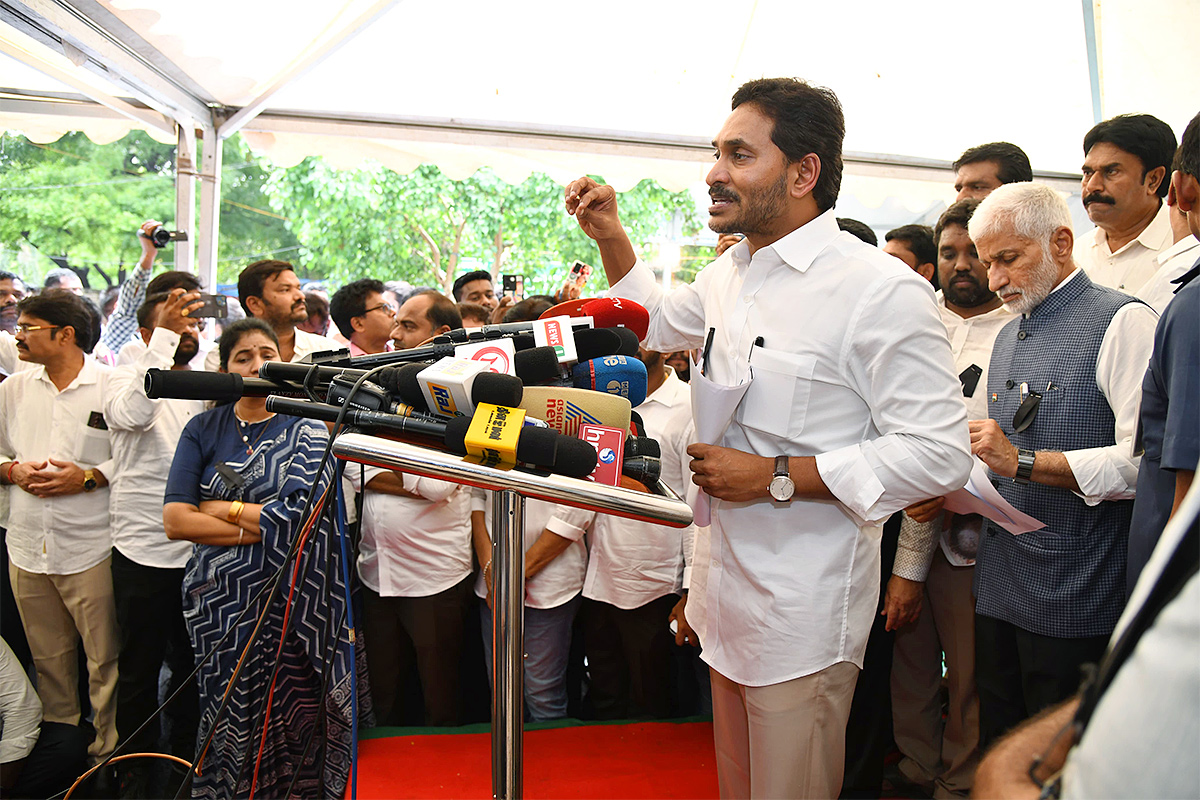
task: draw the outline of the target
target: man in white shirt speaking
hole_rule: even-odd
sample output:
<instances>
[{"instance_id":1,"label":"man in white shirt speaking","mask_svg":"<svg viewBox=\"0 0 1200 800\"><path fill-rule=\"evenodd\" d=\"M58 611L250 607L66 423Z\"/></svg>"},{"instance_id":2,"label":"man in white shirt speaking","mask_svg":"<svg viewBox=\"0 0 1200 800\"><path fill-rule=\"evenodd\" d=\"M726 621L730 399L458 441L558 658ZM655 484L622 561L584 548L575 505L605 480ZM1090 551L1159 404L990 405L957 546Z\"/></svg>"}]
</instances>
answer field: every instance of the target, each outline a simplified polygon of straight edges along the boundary
<instances>
[{"instance_id":1,"label":"man in white shirt speaking","mask_svg":"<svg viewBox=\"0 0 1200 800\"><path fill-rule=\"evenodd\" d=\"M923 499L933 486L947 492L965 484L970 464L961 389L930 284L901 262L839 230L833 209L840 188L843 115L834 93L791 78L750 81L734 94L732 112L714 141L715 165L709 174L711 229L746 234L688 285L663 294L649 267L639 261L619 220L615 190L584 177L566 187L566 205L587 235L597 241L613 294L639 302L651 312L645 347L664 352L702 348L706 356L691 378L696 433L711 440L691 445L693 479L712 505L708 553L697 552L687 610L711 669L718 776L723 797L836 797L842 781L846 720L878 598L881 524L891 513Z\"/></svg>"}]
</instances>

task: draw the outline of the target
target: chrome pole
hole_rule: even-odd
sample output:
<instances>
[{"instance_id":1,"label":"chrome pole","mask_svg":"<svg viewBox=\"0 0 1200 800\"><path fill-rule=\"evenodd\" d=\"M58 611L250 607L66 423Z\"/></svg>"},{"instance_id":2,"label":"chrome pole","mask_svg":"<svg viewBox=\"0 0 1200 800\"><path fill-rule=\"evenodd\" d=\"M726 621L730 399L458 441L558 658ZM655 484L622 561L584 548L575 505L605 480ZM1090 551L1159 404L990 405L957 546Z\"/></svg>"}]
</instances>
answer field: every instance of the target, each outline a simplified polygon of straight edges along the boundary
<instances>
[{"instance_id":1,"label":"chrome pole","mask_svg":"<svg viewBox=\"0 0 1200 800\"><path fill-rule=\"evenodd\" d=\"M523 532L524 498L515 491L508 489L494 492L492 502L493 648L492 751L493 797L499 800L519 800L523 794L523 721L524 643L523 628L524 573Z\"/></svg>"}]
</instances>

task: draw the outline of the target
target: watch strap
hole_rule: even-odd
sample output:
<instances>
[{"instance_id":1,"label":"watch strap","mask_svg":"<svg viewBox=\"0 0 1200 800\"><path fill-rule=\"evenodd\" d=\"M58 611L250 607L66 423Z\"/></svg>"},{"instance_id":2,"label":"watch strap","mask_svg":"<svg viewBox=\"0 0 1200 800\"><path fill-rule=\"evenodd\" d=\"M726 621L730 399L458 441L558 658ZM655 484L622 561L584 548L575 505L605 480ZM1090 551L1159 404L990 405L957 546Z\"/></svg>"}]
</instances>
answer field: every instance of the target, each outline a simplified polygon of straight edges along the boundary
<instances>
[{"instance_id":1,"label":"watch strap","mask_svg":"<svg viewBox=\"0 0 1200 800\"><path fill-rule=\"evenodd\" d=\"M1036 452L1031 450L1018 449L1018 464L1016 473L1014 480L1019 484L1024 485L1030 483L1036 457Z\"/></svg>"},{"instance_id":2,"label":"watch strap","mask_svg":"<svg viewBox=\"0 0 1200 800\"><path fill-rule=\"evenodd\" d=\"M789 476L789 460L787 455L777 455L775 458L775 462L773 476Z\"/></svg>"}]
</instances>

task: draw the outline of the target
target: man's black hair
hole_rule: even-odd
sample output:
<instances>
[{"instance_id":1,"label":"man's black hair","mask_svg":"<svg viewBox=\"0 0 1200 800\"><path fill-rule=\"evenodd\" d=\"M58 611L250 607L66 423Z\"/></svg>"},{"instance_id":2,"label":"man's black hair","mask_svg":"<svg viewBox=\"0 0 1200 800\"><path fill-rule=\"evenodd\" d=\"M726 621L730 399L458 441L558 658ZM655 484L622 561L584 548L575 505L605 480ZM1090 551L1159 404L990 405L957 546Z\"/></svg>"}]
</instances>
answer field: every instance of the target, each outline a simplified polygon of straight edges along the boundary
<instances>
[{"instance_id":1,"label":"man's black hair","mask_svg":"<svg viewBox=\"0 0 1200 800\"><path fill-rule=\"evenodd\" d=\"M800 162L806 155L815 154L820 161L820 173L811 193L821 212L834 207L839 194L843 171L842 148L845 131L844 114L836 95L829 89L812 85L794 78L755 79L742 85L733 96L732 109L749 102L773 121L771 140L783 153L789 163Z\"/></svg>"},{"instance_id":2,"label":"man's black hair","mask_svg":"<svg viewBox=\"0 0 1200 800\"><path fill-rule=\"evenodd\" d=\"M370 294L377 293L381 295L386 290L383 282L377 279L365 278L344 285L329 300L329 314L344 337L350 338L354 331L352 321L354 317L362 316L366 309L365 301Z\"/></svg>"},{"instance_id":3,"label":"man's black hair","mask_svg":"<svg viewBox=\"0 0 1200 800\"><path fill-rule=\"evenodd\" d=\"M458 277L455 281L452 288L452 294L455 302L461 301L463 288L467 283L478 280L486 280L490 283L494 282L490 271L480 269L466 273Z\"/></svg>"},{"instance_id":4,"label":"man's black hair","mask_svg":"<svg viewBox=\"0 0 1200 800\"><path fill-rule=\"evenodd\" d=\"M182 270L171 270L163 272L151 279L146 288L147 295L163 293L168 293L177 288L183 288L186 293L202 290L202 285L197 275Z\"/></svg>"},{"instance_id":5,"label":"man's black hair","mask_svg":"<svg viewBox=\"0 0 1200 800\"><path fill-rule=\"evenodd\" d=\"M24 287L26 286L25 281L20 276L6 270L0 270L0 281L6 280L17 281Z\"/></svg>"},{"instance_id":6,"label":"man's black hair","mask_svg":"<svg viewBox=\"0 0 1200 800\"><path fill-rule=\"evenodd\" d=\"M139 328L153 328L155 321L155 312L158 306L170 297L170 293L163 292L159 293L148 294L143 302L139 307L136 313L136 317Z\"/></svg>"},{"instance_id":7,"label":"man's black hair","mask_svg":"<svg viewBox=\"0 0 1200 800\"><path fill-rule=\"evenodd\" d=\"M293 265L289 262L278 260L261 260L248 265L240 274L238 280L238 291L239 301L248 316L252 314L246 302L248 298L253 297L262 298L263 287L267 281L285 271L294 271Z\"/></svg>"},{"instance_id":8,"label":"man's black hair","mask_svg":"<svg viewBox=\"0 0 1200 800\"><path fill-rule=\"evenodd\" d=\"M835 219L840 230L850 233L869 245L878 246L878 240L877 236L873 230L863 222L850 218L842 218L840 217Z\"/></svg>"},{"instance_id":9,"label":"man's black hair","mask_svg":"<svg viewBox=\"0 0 1200 800\"><path fill-rule=\"evenodd\" d=\"M425 290L413 294L408 300L422 296L429 296L431 301L426 311L426 317L431 323L435 330L444 325L452 329L462 328L462 320L455 303L444 295L434 290Z\"/></svg>"},{"instance_id":10,"label":"man's black hair","mask_svg":"<svg viewBox=\"0 0 1200 800\"><path fill-rule=\"evenodd\" d=\"M966 198L950 205L939 218L934 229L934 244L940 247L940 237L945 228L951 225L957 225L967 231L969 220L982 201L976 198Z\"/></svg>"},{"instance_id":11,"label":"man's black hair","mask_svg":"<svg viewBox=\"0 0 1200 800\"><path fill-rule=\"evenodd\" d=\"M515 304L505 312L503 323L523 322L536 320L544 312L555 304L555 297L548 295L532 295Z\"/></svg>"},{"instance_id":12,"label":"man's black hair","mask_svg":"<svg viewBox=\"0 0 1200 800\"><path fill-rule=\"evenodd\" d=\"M267 336L278 349L279 345L278 336L270 325L261 319L253 317L248 317L244 319L237 320L226 325L218 342L219 362L222 370L228 370L228 361L238 341L246 334L252 332L260 332Z\"/></svg>"},{"instance_id":13,"label":"man's black hair","mask_svg":"<svg viewBox=\"0 0 1200 800\"><path fill-rule=\"evenodd\" d=\"M1085 157L1096 144L1108 143L1139 158L1142 164L1142 180L1151 171L1161 166L1164 170L1164 176L1157 186L1157 194L1161 198L1168 194L1171 165L1177 146L1177 140L1170 126L1156 117L1146 114L1125 114L1097 123L1085 136L1083 142L1083 149Z\"/></svg>"},{"instance_id":14,"label":"man's black hair","mask_svg":"<svg viewBox=\"0 0 1200 800\"><path fill-rule=\"evenodd\" d=\"M991 162L997 164L997 177L1002 184L1021 182L1031 182L1033 178L1031 163L1026 153L1017 145L1007 142L992 142L969 148L953 163L953 168L956 172L963 166L974 163Z\"/></svg>"},{"instance_id":15,"label":"man's black hair","mask_svg":"<svg viewBox=\"0 0 1200 800\"><path fill-rule=\"evenodd\" d=\"M50 290L38 295L26 297L19 302L17 308L18 315L28 315L44 320L52 325L60 327L70 327L74 330L75 342L84 353L91 353L101 334L101 316L99 311L90 300L66 290ZM56 335L58 331L50 331L51 337Z\"/></svg>"},{"instance_id":16,"label":"man's black hair","mask_svg":"<svg viewBox=\"0 0 1200 800\"><path fill-rule=\"evenodd\" d=\"M937 250L933 231L929 226L917 224L905 224L885 233L885 242L896 240L904 243L917 259L918 264L930 263L936 265L937 261Z\"/></svg>"},{"instance_id":17,"label":"man's black hair","mask_svg":"<svg viewBox=\"0 0 1200 800\"><path fill-rule=\"evenodd\" d=\"M1200 181L1200 112L1188 124L1184 131L1173 168Z\"/></svg>"}]
</instances>

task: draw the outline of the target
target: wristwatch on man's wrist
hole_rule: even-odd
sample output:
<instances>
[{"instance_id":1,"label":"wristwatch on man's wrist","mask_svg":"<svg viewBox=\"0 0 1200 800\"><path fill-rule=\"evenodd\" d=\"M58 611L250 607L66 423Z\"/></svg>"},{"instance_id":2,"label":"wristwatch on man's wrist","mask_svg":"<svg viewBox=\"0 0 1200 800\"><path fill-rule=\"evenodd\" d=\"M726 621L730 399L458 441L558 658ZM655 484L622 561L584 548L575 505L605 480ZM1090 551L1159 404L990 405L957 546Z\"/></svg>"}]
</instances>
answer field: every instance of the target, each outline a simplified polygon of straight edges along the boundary
<instances>
[{"instance_id":1,"label":"wristwatch on man's wrist","mask_svg":"<svg viewBox=\"0 0 1200 800\"><path fill-rule=\"evenodd\" d=\"M1014 479L1016 483L1024 485L1030 483L1036 457L1036 452L1031 450L1018 449L1018 463L1016 473Z\"/></svg>"},{"instance_id":2,"label":"wristwatch on man's wrist","mask_svg":"<svg viewBox=\"0 0 1200 800\"><path fill-rule=\"evenodd\" d=\"M775 467L773 477L769 485L769 493L774 500L780 502L788 502L792 497L796 487L789 474L789 458L784 455L780 455L775 458Z\"/></svg>"},{"instance_id":3,"label":"wristwatch on man's wrist","mask_svg":"<svg viewBox=\"0 0 1200 800\"><path fill-rule=\"evenodd\" d=\"M98 484L93 469L86 469L83 473L84 480L82 488L84 492L90 492L97 488Z\"/></svg>"}]
</instances>

